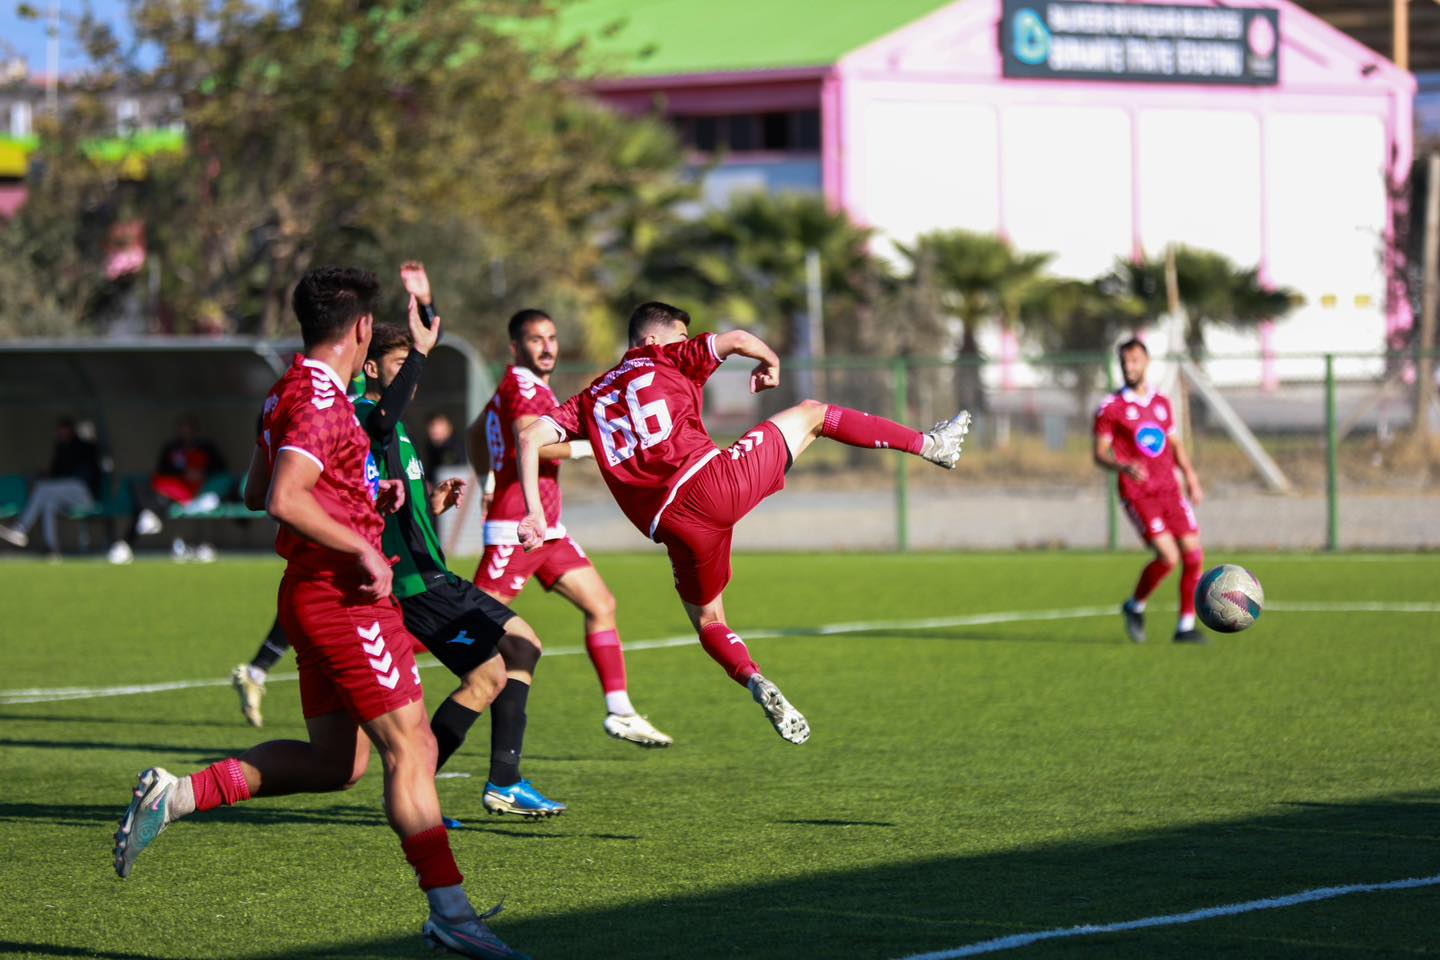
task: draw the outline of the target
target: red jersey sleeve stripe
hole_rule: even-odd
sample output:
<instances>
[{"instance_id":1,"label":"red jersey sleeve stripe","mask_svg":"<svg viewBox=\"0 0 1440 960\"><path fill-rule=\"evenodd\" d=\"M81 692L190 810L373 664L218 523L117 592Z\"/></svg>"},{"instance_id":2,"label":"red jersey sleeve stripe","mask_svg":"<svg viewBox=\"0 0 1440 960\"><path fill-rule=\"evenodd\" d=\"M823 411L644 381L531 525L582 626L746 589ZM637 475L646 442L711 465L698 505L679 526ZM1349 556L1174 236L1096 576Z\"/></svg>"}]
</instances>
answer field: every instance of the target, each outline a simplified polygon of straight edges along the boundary
<instances>
[{"instance_id":1,"label":"red jersey sleeve stripe","mask_svg":"<svg viewBox=\"0 0 1440 960\"><path fill-rule=\"evenodd\" d=\"M286 445L279 448L277 454L288 450L302 455L314 462L319 467L322 472L325 468L323 461L318 457L312 453L300 447L292 445Z\"/></svg>"}]
</instances>

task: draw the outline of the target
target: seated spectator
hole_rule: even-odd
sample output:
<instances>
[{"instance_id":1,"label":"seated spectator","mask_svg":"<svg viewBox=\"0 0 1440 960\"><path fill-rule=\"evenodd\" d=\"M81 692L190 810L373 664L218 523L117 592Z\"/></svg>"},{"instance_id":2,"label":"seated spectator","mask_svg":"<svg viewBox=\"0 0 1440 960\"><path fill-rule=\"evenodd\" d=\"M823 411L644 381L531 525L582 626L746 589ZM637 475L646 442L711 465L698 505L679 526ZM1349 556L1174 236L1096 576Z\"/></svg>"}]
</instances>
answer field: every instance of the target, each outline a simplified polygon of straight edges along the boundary
<instances>
[{"instance_id":1,"label":"seated spectator","mask_svg":"<svg viewBox=\"0 0 1440 960\"><path fill-rule=\"evenodd\" d=\"M438 412L430 415L426 421L427 446L422 460L427 478L435 478L439 468L456 466L463 467L467 465L466 452L461 438L456 435L453 423L446 414Z\"/></svg>"},{"instance_id":2,"label":"seated spectator","mask_svg":"<svg viewBox=\"0 0 1440 960\"><path fill-rule=\"evenodd\" d=\"M46 550L53 557L59 557L59 547L57 519L62 513L93 507L100 492L101 468L99 451L95 443L80 436L75 422L69 418L61 418L56 425L56 439L49 467L45 474L35 481L26 504L14 526L0 526L0 539L22 549L29 544L28 532L38 519L41 523Z\"/></svg>"},{"instance_id":3,"label":"seated spectator","mask_svg":"<svg viewBox=\"0 0 1440 960\"><path fill-rule=\"evenodd\" d=\"M197 513L215 508L220 502L218 494L202 490L212 476L225 470L224 458L212 442L199 436L198 425L193 417L185 416L176 424L176 436L162 448L154 471L147 481L131 485L136 509L126 536L112 545L108 554L110 562L120 564L133 560L133 547L137 537L159 533L163 527L162 515L175 503ZM203 543L191 554L182 540L176 540L173 549L175 559L214 559L214 549Z\"/></svg>"}]
</instances>

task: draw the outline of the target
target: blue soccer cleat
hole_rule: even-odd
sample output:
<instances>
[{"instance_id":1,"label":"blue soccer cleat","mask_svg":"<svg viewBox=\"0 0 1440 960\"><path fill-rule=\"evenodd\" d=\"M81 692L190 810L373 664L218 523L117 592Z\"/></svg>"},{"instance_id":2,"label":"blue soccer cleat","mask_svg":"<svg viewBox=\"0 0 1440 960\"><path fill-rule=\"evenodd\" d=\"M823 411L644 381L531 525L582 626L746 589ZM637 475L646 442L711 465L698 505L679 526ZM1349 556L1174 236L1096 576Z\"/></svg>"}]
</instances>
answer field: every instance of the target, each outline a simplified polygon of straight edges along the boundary
<instances>
[{"instance_id":1,"label":"blue soccer cleat","mask_svg":"<svg viewBox=\"0 0 1440 960\"><path fill-rule=\"evenodd\" d=\"M566 811L566 805L546 798L527 780L523 779L514 784L502 788L488 781L481 801L490 814L512 814L533 819L555 816Z\"/></svg>"},{"instance_id":2,"label":"blue soccer cleat","mask_svg":"<svg viewBox=\"0 0 1440 960\"><path fill-rule=\"evenodd\" d=\"M422 928L422 937L427 946L434 950L482 960L530 960L530 956L510 948L483 922L501 911L497 907L479 917L473 914L461 920L451 920L432 912Z\"/></svg>"},{"instance_id":3,"label":"blue soccer cleat","mask_svg":"<svg viewBox=\"0 0 1440 960\"><path fill-rule=\"evenodd\" d=\"M155 767L146 770L139 775L132 800L121 821L115 837L114 864L117 874L123 879L128 877L138 856L149 846L168 825L169 803L179 780L162 768Z\"/></svg>"}]
</instances>

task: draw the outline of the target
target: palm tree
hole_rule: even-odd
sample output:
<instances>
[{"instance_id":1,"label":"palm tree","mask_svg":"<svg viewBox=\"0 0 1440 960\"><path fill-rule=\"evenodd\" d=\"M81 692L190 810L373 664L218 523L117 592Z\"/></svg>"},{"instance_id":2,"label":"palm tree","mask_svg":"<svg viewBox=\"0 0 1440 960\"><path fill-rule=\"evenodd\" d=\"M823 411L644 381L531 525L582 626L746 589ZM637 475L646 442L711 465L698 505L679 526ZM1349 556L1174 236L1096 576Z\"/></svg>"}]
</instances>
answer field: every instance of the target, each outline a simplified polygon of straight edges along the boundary
<instances>
[{"instance_id":1,"label":"palm tree","mask_svg":"<svg viewBox=\"0 0 1440 960\"><path fill-rule=\"evenodd\" d=\"M1108 355L1096 353L1098 348L1107 347L1145 316L1145 303L1129 291L1122 279L1112 274L1094 280L1046 279L1032 286L1021 305L1020 318L1025 332L1036 340L1047 354L1095 356L1095 360L1085 360L1056 369L1057 379L1068 380L1076 400L1078 413L1083 419L1088 413L1089 399L1100 384Z\"/></svg>"}]
</instances>

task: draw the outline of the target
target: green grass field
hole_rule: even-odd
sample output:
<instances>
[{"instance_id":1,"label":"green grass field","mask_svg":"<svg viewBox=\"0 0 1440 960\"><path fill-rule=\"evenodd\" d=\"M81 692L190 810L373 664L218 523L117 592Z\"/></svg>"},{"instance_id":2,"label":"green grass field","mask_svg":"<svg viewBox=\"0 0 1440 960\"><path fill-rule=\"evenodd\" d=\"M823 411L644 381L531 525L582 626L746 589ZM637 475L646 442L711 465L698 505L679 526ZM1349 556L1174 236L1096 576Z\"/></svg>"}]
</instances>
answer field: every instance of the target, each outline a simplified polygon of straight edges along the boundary
<instances>
[{"instance_id":1,"label":"green grass field","mask_svg":"<svg viewBox=\"0 0 1440 960\"><path fill-rule=\"evenodd\" d=\"M673 750L645 752L602 735L602 704L572 609L532 588L518 605L551 648L532 697L525 773L571 812L547 823L486 818L480 802L490 730L484 719L446 771L471 774L438 783L446 812L467 822L453 842L476 901L508 898L496 931L537 958L901 958L1016 934L1169 915L1327 887L1437 876L1440 854L1440 557L1212 557L1246 563L1263 580L1271 606L1254 630L1195 648L1168 644L1175 580L1151 608L1151 644L1125 643L1114 609L1139 570L1139 554L741 556L727 600L735 629L750 634L756 659L812 721L813 740L799 749L780 741L748 698L695 646L643 646L687 631L663 557L614 555L598 562L618 597L635 703L678 741ZM295 682L272 680L263 734L243 725L226 677L269 627L279 562L240 558L209 566L0 563L0 956L203 958L422 956L423 902L381 813L379 765L352 793L252 801L173 825L122 883L111 870L111 838L137 771L156 762L183 774L268 737L303 737ZM1029 958L1404 957L1440 954L1440 886L1426 885L1117 933L1056 939L996 954ZM208 680L217 685L138 694L23 703L16 691ZM432 708L451 687L442 668L424 672Z\"/></svg>"}]
</instances>

